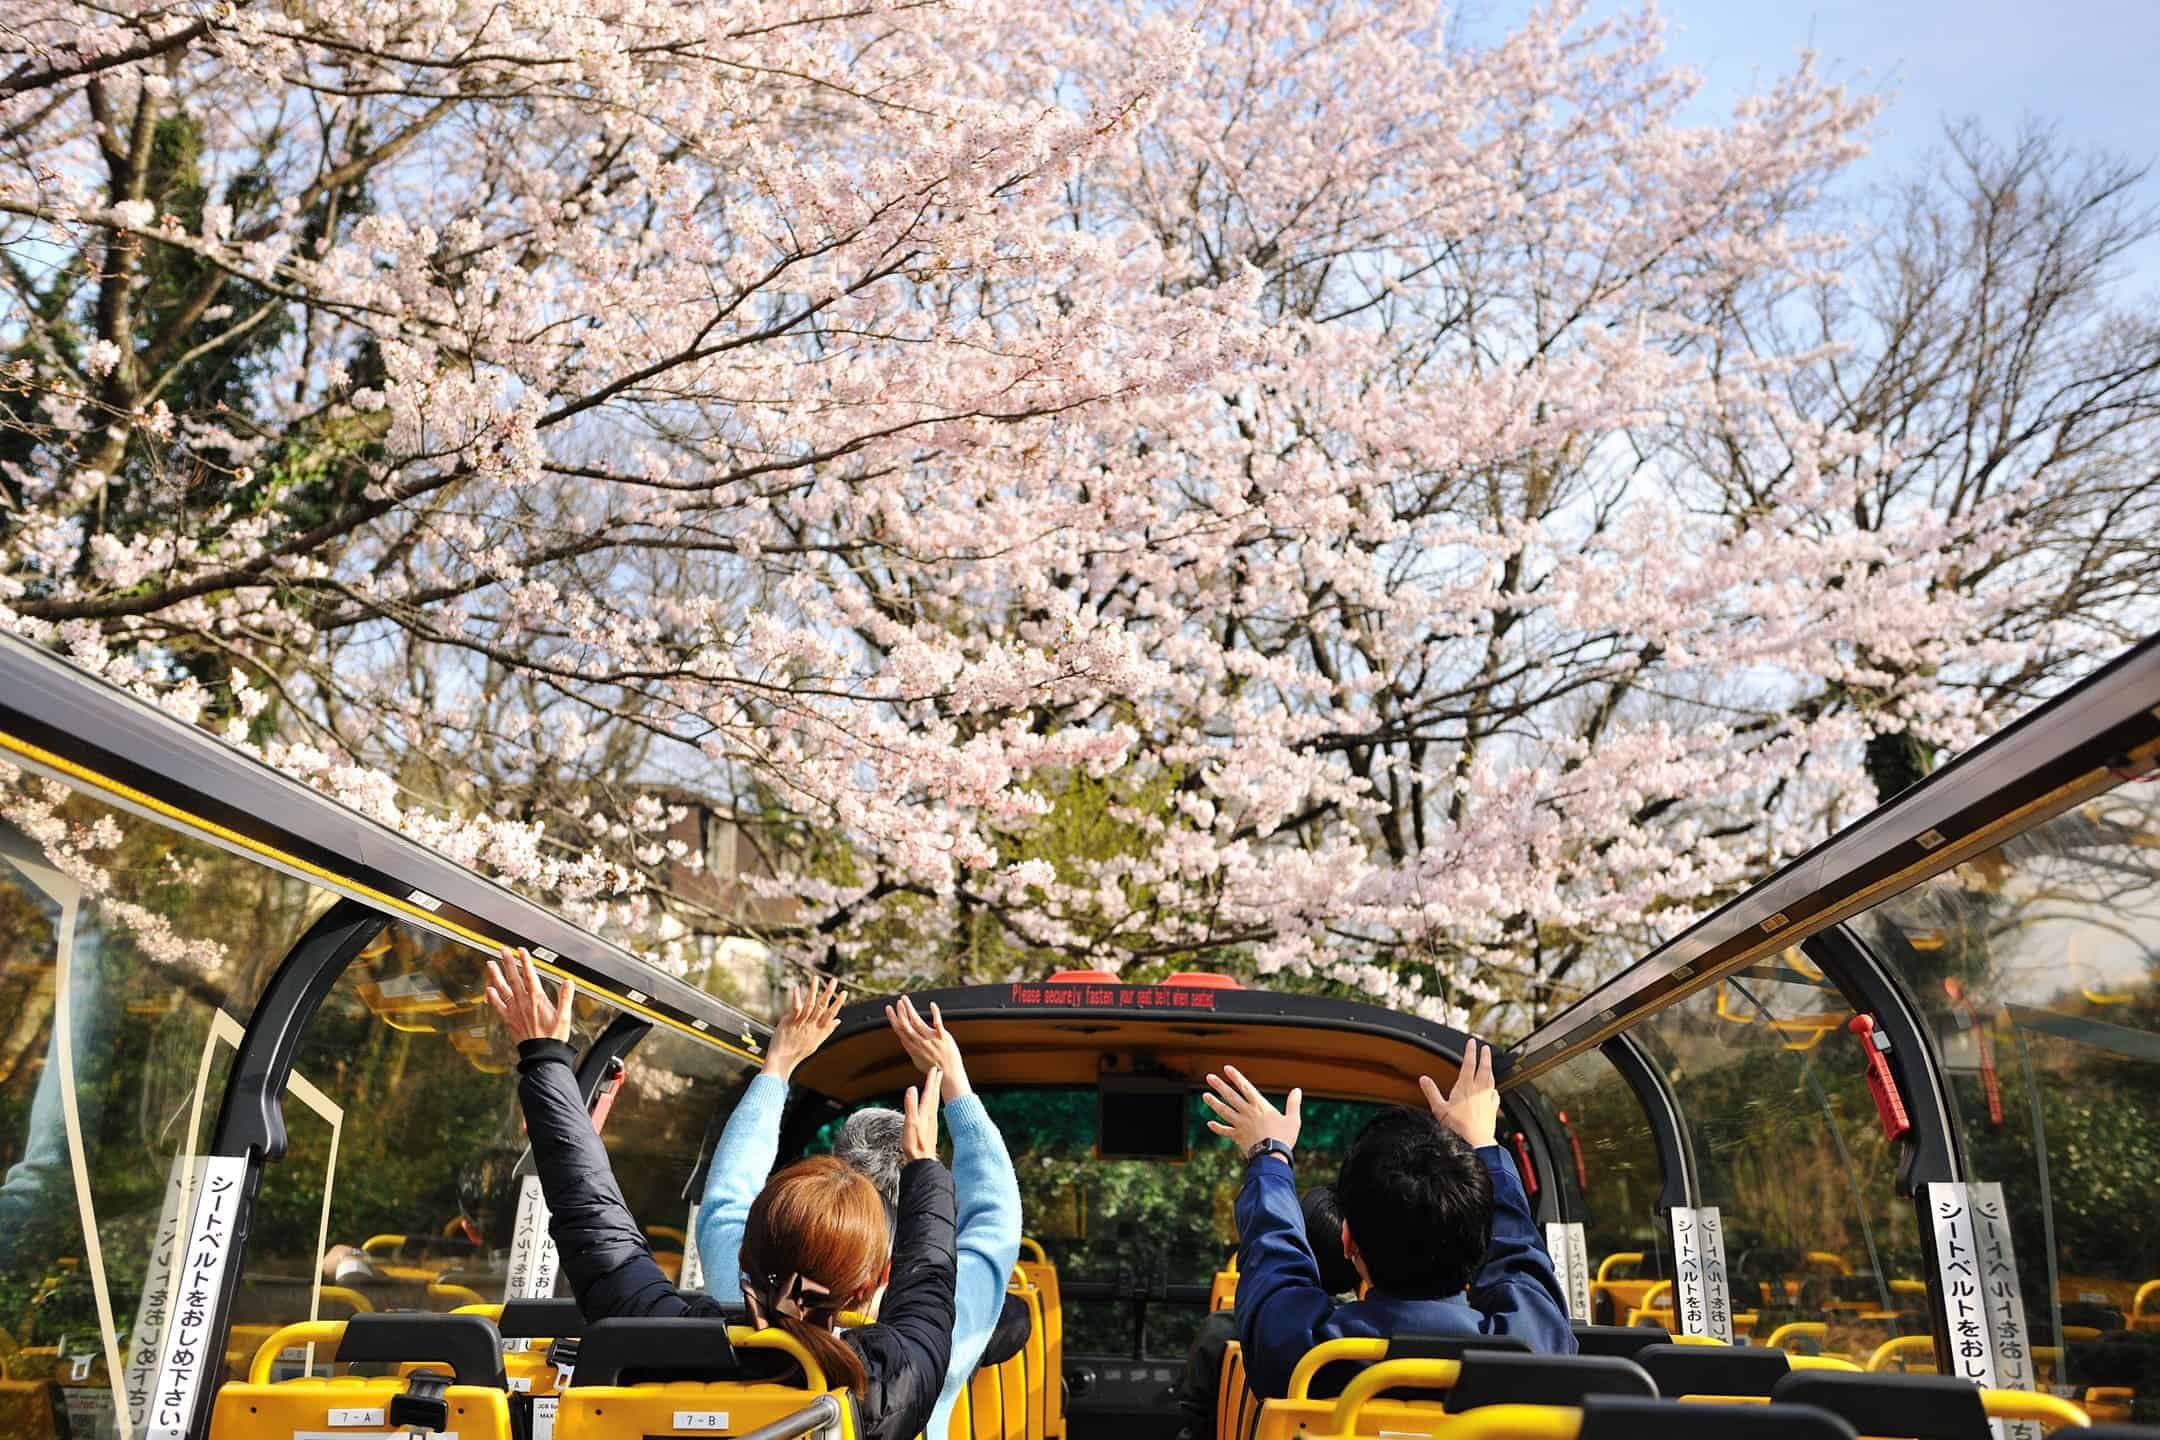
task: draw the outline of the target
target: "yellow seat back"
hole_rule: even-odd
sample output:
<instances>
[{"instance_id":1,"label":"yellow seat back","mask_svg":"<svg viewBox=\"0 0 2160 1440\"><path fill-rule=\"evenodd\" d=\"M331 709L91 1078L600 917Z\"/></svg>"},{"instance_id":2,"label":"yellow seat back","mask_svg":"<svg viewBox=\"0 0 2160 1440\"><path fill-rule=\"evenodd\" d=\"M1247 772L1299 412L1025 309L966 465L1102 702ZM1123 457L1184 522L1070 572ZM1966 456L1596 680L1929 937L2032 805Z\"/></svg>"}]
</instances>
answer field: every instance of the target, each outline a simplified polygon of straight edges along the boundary
<instances>
[{"instance_id":1,"label":"yellow seat back","mask_svg":"<svg viewBox=\"0 0 2160 1440\"><path fill-rule=\"evenodd\" d=\"M269 1378L279 1355L290 1346L321 1346L316 1363L328 1363L347 1328L344 1321L315 1321L285 1326L266 1337L256 1349L246 1381L220 1385L213 1409L209 1440L262 1440L266 1437L330 1431L355 1437L406 1435L406 1429L389 1424L391 1402L407 1392L410 1376L306 1376L274 1382ZM447 1389L448 1427L461 1440L514 1440L507 1393L493 1386L452 1383ZM421 1364L412 1368L448 1375L448 1366Z\"/></svg>"},{"instance_id":2,"label":"yellow seat back","mask_svg":"<svg viewBox=\"0 0 2160 1440\"><path fill-rule=\"evenodd\" d=\"M859 1428L852 1398L844 1389L832 1388L818 1363L796 1339L782 1331L728 1327L728 1342L737 1350L763 1349L786 1353L802 1372L793 1380L719 1381L672 1381L618 1385L572 1384L555 1398L554 1440L619 1440L623 1437L694 1436L704 1440L742 1434L797 1414L822 1397L831 1396L836 1406L831 1423L820 1432L820 1440L855 1440Z\"/></svg>"},{"instance_id":3,"label":"yellow seat back","mask_svg":"<svg viewBox=\"0 0 2160 1440\"><path fill-rule=\"evenodd\" d=\"M1044 1343L1045 1394L1043 1431L1048 1440L1062 1440L1066 1433L1064 1404L1062 1307L1058 1275L1039 1242L1024 1238L1017 1268L1039 1292Z\"/></svg>"},{"instance_id":4,"label":"yellow seat back","mask_svg":"<svg viewBox=\"0 0 2160 1440\"><path fill-rule=\"evenodd\" d=\"M1293 1440L1300 1436L1339 1434L1331 1423L1335 1414L1355 1411L1360 1434L1402 1436L1405 1440L1432 1435L1444 1400L1410 1401L1374 1398L1384 1389L1414 1385L1441 1391L1451 1387L1461 1372L1458 1360L1386 1360L1387 1342L1380 1339L1350 1338L1326 1341L1307 1352L1293 1371L1286 1398L1263 1401L1254 1429L1254 1440ZM1346 1386L1340 1398L1313 1398L1309 1389L1323 1367L1341 1361L1361 1362L1367 1366Z\"/></svg>"},{"instance_id":5,"label":"yellow seat back","mask_svg":"<svg viewBox=\"0 0 2160 1440\"><path fill-rule=\"evenodd\" d=\"M1029 1317L1029 1335L1021 1355L1026 1393L1026 1434L1030 1440L1045 1440L1048 1435L1048 1396L1052 1379L1048 1367L1048 1350L1045 1329L1046 1320L1040 1291L1017 1265L1010 1290L1027 1305Z\"/></svg>"}]
</instances>

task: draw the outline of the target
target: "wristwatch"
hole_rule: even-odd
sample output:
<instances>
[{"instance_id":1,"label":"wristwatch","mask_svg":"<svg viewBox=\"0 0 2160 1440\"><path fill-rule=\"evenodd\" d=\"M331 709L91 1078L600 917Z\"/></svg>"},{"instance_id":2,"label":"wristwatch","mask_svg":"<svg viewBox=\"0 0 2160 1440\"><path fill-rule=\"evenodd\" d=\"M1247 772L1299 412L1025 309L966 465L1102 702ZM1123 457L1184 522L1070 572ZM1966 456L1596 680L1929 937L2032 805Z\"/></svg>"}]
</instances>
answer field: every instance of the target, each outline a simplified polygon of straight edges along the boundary
<instances>
[{"instance_id":1,"label":"wristwatch","mask_svg":"<svg viewBox=\"0 0 2160 1440\"><path fill-rule=\"evenodd\" d=\"M1246 1160L1250 1163L1270 1154L1279 1155L1286 1164L1294 1168L1295 1158L1291 1147L1278 1139L1267 1138L1257 1142L1246 1151Z\"/></svg>"}]
</instances>

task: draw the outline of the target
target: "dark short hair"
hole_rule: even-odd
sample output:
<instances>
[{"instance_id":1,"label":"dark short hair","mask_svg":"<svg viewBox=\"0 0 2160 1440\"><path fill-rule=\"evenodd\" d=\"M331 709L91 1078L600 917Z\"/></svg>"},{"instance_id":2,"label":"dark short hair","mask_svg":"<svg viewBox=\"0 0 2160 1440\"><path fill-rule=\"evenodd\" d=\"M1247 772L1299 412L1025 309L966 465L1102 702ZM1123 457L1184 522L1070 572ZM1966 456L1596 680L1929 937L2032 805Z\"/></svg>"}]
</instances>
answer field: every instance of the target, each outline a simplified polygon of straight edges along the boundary
<instances>
[{"instance_id":1,"label":"dark short hair","mask_svg":"<svg viewBox=\"0 0 2160 1440\"><path fill-rule=\"evenodd\" d=\"M1305 1190L1301 1197L1301 1207L1308 1243L1316 1261L1323 1287L1331 1296L1355 1291L1359 1282L1357 1271L1345 1254L1342 1244L1343 1214L1332 1187L1318 1184Z\"/></svg>"},{"instance_id":2,"label":"dark short hair","mask_svg":"<svg viewBox=\"0 0 2160 1440\"><path fill-rule=\"evenodd\" d=\"M1476 1274L1490 1246L1493 1208L1491 1178L1472 1146L1426 1112L1397 1106L1372 1118L1357 1136L1344 1160L1334 1194L1375 1289L1403 1298L1438 1298L1459 1294Z\"/></svg>"}]
</instances>

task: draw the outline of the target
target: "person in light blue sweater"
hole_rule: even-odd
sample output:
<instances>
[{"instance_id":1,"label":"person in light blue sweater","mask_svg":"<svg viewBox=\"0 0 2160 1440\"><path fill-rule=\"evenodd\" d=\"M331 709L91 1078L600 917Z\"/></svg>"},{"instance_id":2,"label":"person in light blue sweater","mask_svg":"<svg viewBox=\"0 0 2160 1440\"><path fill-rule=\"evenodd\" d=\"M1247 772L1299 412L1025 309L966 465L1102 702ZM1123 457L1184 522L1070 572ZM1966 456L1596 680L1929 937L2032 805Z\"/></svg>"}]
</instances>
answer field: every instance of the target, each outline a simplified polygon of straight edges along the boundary
<instances>
[{"instance_id":1,"label":"person in light blue sweater","mask_svg":"<svg viewBox=\"0 0 2160 1440\"><path fill-rule=\"evenodd\" d=\"M945 1383L925 1431L926 1440L947 1440L953 1407L975 1370L1003 1307L1021 1239L1021 1202L1014 1168L1001 1135L972 1089L958 1048L934 1004L926 1022L905 996L885 1012L906 1053L919 1069L942 1068L943 1123L951 1137L958 1210L955 1332ZM739 1269L739 1246L749 1208L777 1158L780 1124L792 1072L834 1033L845 997L834 982L819 982L805 996L790 992L788 1009L775 1028L764 1065L729 1118L712 1159L696 1228L698 1249L711 1288L723 1294Z\"/></svg>"}]
</instances>

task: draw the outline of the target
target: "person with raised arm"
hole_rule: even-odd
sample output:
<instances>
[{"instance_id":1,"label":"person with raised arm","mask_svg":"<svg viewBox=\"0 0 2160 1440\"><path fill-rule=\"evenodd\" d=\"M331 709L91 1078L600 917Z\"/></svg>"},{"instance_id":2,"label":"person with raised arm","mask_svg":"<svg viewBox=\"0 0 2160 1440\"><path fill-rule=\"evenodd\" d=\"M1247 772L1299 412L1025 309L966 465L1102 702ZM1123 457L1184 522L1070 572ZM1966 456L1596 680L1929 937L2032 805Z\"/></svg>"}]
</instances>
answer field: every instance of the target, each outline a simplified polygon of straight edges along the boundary
<instances>
[{"instance_id":1,"label":"person with raised arm","mask_svg":"<svg viewBox=\"0 0 2160 1440\"><path fill-rule=\"evenodd\" d=\"M943 1388L953 1340L955 1259L953 1179L937 1159L940 1076L934 1069L904 1100L897 1224L888 1232L884 1202L867 1177L831 1157L815 1157L785 1168L760 1188L745 1217L738 1259L741 1294L755 1324L781 1328L801 1341L833 1381L854 1393L865 1440L910 1440L922 1433ZM520 1098L562 1268L588 1322L616 1316L723 1316L715 1300L678 1291L655 1261L642 1229L625 1202L576 1083L569 1038L574 981L549 998L528 953L508 950L490 966L486 996L518 1044ZM840 1314L869 1305L882 1292L879 1322L837 1330Z\"/></svg>"},{"instance_id":2,"label":"person with raised arm","mask_svg":"<svg viewBox=\"0 0 2160 1440\"><path fill-rule=\"evenodd\" d=\"M1420 1077L1426 1109L1394 1108L1373 1117L1353 1142L1335 1184L1344 1251L1366 1287L1364 1298L1341 1304L1328 1292L1304 1229L1294 1174L1303 1093L1294 1088L1280 1111L1234 1066L1207 1077L1211 1131L1231 1140L1246 1155L1246 1175L1235 1207L1241 1249L1236 1314L1249 1384L1263 1398L1283 1397L1298 1361L1320 1341L1349 1336L1386 1338L1395 1334L1518 1336L1540 1352L1572 1354L1576 1347L1564 1299L1511 1159L1496 1141L1499 1100L1490 1048L1470 1040L1452 1091L1444 1094L1430 1077Z\"/></svg>"}]
</instances>

